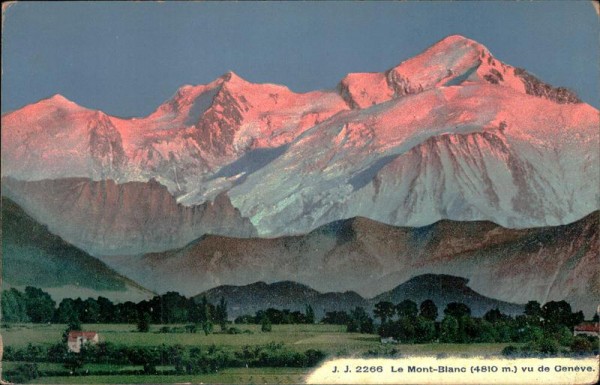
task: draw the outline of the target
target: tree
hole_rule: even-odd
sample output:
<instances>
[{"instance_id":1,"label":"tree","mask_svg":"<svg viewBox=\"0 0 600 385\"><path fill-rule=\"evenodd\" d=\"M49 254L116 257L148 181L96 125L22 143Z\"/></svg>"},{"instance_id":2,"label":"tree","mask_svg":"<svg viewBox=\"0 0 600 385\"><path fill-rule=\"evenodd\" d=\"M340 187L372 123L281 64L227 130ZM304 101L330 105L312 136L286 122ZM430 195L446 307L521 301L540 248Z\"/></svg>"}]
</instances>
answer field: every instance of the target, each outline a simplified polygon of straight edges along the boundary
<instances>
[{"instance_id":1,"label":"tree","mask_svg":"<svg viewBox=\"0 0 600 385\"><path fill-rule=\"evenodd\" d=\"M493 309L492 309L485 313L485 314L483 318L488 322L495 324L499 322L503 321L508 318L505 314L504 314L497 308Z\"/></svg>"},{"instance_id":2,"label":"tree","mask_svg":"<svg viewBox=\"0 0 600 385\"><path fill-rule=\"evenodd\" d=\"M276 324L285 324L290 323L287 316L289 314L289 310L285 309L283 311L278 309L272 308L268 308L265 312L266 315L269 319L271 323Z\"/></svg>"},{"instance_id":3,"label":"tree","mask_svg":"<svg viewBox=\"0 0 600 385\"><path fill-rule=\"evenodd\" d=\"M202 329L205 334L206 335L211 334L213 331L213 324L211 320L207 320L202 323Z\"/></svg>"},{"instance_id":4,"label":"tree","mask_svg":"<svg viewBox=\"0 0 600 385\"><path fill-rule=\"evenodd\" d=\"M260 323L261 323L261 331L264 332L270 332L272 329L271 321L269 319L266 315L264 316L263 316Z\"/></svg>"},{"instance_id":5,"label":"tree","mask_svg":"<svg viewBox=\"0 0 600 385\"><path fill-rule=\"evenodd\" d=\"M429 319L422 316L418 316L415 320L414 326L415 330L415 343L428 343L433 342L436 338L436 334L435 321Z\"/></svg>"},{"instance_id":6,"label":"tree","mask_svg":"<svg viewBox=\"0 0 600 385\"><path fill-rule=\"evenodd\" d=\"M326 312L324 317L321 321L322 323L327 324L347 325L350 321L350 317L347 312L343 311L332 311L330 312Z\"/></svg>"},{"instance_id":7,"label":"tree","mask_svg":"<svg viewBox=\"0 0 600 385\"><path fill-rule=\"evenodd\" d=\"M60 323L68 323L75 319L80 319L79 315L75 307L74 300L69 298L64 298L60 303L55 313L54 318L55 322Z\"/></svg>"},{"instance_id":8,"label":"tree","mask_svg":"<svg viewBox=\"0 0 600 385\"><path fill-rule=\"evenodd\" d=\"M210 334L213 330L212 317L212 312L211 305L207 299L204 295L200 304L200 322L202 329L206 335Z\"/></svg>"},{"instance_id":9,"label":"tree","mask_svg":"<svg viewBox=\"0 0 600 385\"><path fill-rule=\"evenodd\" d=\"M444 314L450 316L457 318L457 319L463 316L470 316L471 312L470 308L466 305L462 303L452 302L448 304L444 310Z\"/></svg>"},{"instance_id":10,"label":"tree","mask_svg":"<svg viewBox=\"0 0 600 385\"><path fill-rule=\"evenodd\" d=\"M416 303L414 301L406 299L399 303L396 307L397 313L400 318L405 317L409 317L413 318L417 316L418 312L418 308Z\"/></svg>"},{"instance_id":11,"label":"tree","mask_svg":"<svg viewBox=\"0 0 600 385\"><path fill-rule=\"evenodd\" d=\"M311 305L309 303L307 306L306 304L305 315L305 323L309 324L313 324L315 320L315 316L314 311Z\"/></svg>"},{"instance_id":12,"label":"tree","mask_svg":"<svg viewBox=\"0 0 600 385\"><path fill-rule=\"evenodd\" d=\"M68 325L67 327L69 331L81 331L82 329L82 325L79 319L75 316L69 320Z\"/></svg>"},{"instance_id":13,"label":"tree","mask_svg":"<svg viewBox=\"0 0 600 385\"><path fill-rule=\"evenodd\" d=\"M44 323L49 322L52 320L54 313L56 304L49 294L38 288L27 286L25 289L26 312L31 322L38 323Z\"/></svg>"},{"instance_id":14,"label":"tree","mask_svg":"<svg viewBox=\"0 0 600 385\"><path fill-rule=\"evenodd\" d=\"M136 304L131 301L126 301L126 302L115 305L120 318L120 322L129 323L136 323L139 317L137 308Z\"/></svg>"},{"instance_id":15,"label":"tree","mask_svg":"<svg viewBox=\"0 0 600 385\"><path fill-rule=\"evenodd\" d=\"M255 321L257 321L255 317L251 315L247 314L243 315L242 315L235 318L234 323L237 324L249 324L258 323Z\"/></svg>"},{"instance_id":16,"label":"tree","mask_svg":"<svg viewBox=\"0 0 600 385\"><path fill-rule=\"evenodd\" d=\"M443 319L441 323L440 332L440 342L449 343L453 343L458 342L459 336L459 325L458 320L454 317L450 315L446 315Z\"/></svg>"},{"instance_id":17,"label":"tree","mask_svg":"<svg viewBox=\"0 0 600 385\"><path fill-rule=\"evenodd\" d=\"M540 303L536 301L529 301L525 306L524 314L527 316L527 320L529 324L536 325L541 325L542 312Z\"/></svg>"},{"instance_id":18,"label":"tree","mask_svg":"<svg viewBox=\"0 0 600 385\"><path fill-rule=\"evenodd\" d=\"M534 325L526 325L522 330L519 340L525 342L529 342L540 341L543 337L544 334L542 329L538 326Z\"/></svg>"},{"instance_id":19,"label":"tree","mask_svg":"<svg viewBox=\"0 0 600 385\"><path fill-rule=\"evenodd\" d=\"M539 302L535 301L528 301L526 305L525 306L524 314L528 316L535 317L540 317L541 315L541 305Z\"/></svg>"},{"instance_id":20,"label":"tree","mask_svg":"<svg viewBox=\"0 0 600 385\"><path fill-rule=\"evenodd\" d=\"M415 327L415 321L414 317L410 316L401 317L397 322L398 327L395 329L396 333L392 336L398 341L404 343L414 343L415 341L416 330Z\"/></svg>"},{"instance_id":21,"label":"tree","mask_svg":"<svg viewBox=\"0 0 600 385\"><path fill-rule=\"evenodd\" d=\"M36 363L23 363L18 365L12 369L7 370L3 373L6 379L11 383L30 383L34 379L39 377L38 367Z\"/></svg>"},{"instance_id":22,"label":"tree","mask_svg":"<svg viewBox=\"0 0 600 385\"><path fill-rule=\"evenodd\" d=\"M83 358L80 354L72 352L68 352L66 355L64 363L64 367L68 369L71 373L75 373L78 369L81 369L84 365Z\"/></svg>"},{"instance_id":23,"label":"tree","mask_svg":"<svg viewBox=\"0 0 600 385\"><path fill-rule=\"evenodd\" d=\"M83 303L83 312L80 313L81 320L85 323L98 323L100 320L100 307L96 300L92 298L87 298Z\"/></svg>"},{"instance_id":24,"label":"tree","mask_svg":"<svg viewBox=\"0 0 600 385\"><path fill-rule=\"evenodd\" d=\"M137 328L138 332L142 332L144 333L149 332L151 319L150 314L146 312L143 312L138 315Z\"/></svg>"},{"instance_id":25,"label":"tree","mask_svg":"<svg viewBox=\"0 0 600 385\"><path fill-rule=\"evenodd\" d=\"M541 315L543 319L543 326L544 330L552 332L560 330L561 326L565 326L572 330L575 325L583 321L583 314L576 313L572 313L571 306L564 300L562 301L551 301L545 304L541 309Z\"/></svg>"},{"instance_id":26,"label":"tree","mask_svg":"<svg viewBox=\"0 0 600 385\"><path fill-rule=\"evenodd\" d=\"M227 309L227 303L224 298L225 297L221 297L220 301L217 305L215 309L215 320L220 326L222 331L225 331L227 327L227 316L228 318Z\"/></svg>"},{"instance_id":27,"label":"tree","mask_svg":"<svg viewBox=\"0 0 600 385\"><path fill-rule=\"evenodd\" d=\"M347 326L347 332L357 332L369 334L374 332L374 326L373 321L362 307L357 307L351 311L350 316L350 320Z\"/></svg>"},{"instance_id":28,"label":"tree","mask_svg":"<svg viewBox=\"0 0 600 385\"><path fill-rule=\"evenodd\" d=\"M575 336L570 346L571 352L579 354L591 353L593 350L593 346L591 342L586 338L581 336Z\"/></svg>"},{"instance_id":29,"label":"tree","mask_svg":"<svg viewBox=\"0 0 600 385\"><path fill-rule=\"evenodd\" d=\"M99 322L108 323L112 323L117 322L115 314L115 305L107 298L100 296L97 300L98 307L99 313Z\"/></svg>"},{"instance_id":30,"label":"tree","mask_svg":"<svg viewBox=\"0 0 600 385\"><path fill-rule=\"evenodd\" d=\"M393 303L388 301L381 301L376 303L374 308L374 312L375 316L381 319L381 324L385 324L387 320L392 318L396 311L395 307Z\"/></svg>"},{"instance_id":31,"label":"tree","mask_svg":"<svg viewBox=\"0 0 600 385\"><path fill-rule=\"evenodd\" d=\"M546 354L553 355L557 354L560 348L559 342L554 339L550 338L544 338L538 343L538 348L540 352Z\"/></svg>"},{"instance_id":32,"label":"tree","mask_svg":"<svg viewBox=\"0 0 600 385\"><path fill-rule=\"evenodd\" d=\"M138 312L148 312L151 316L151 322L156 323L165 323L169 324L174 323L181 323L189 321L188 312L188 299L176 292L171 291L159 296L155 296L151 300L139 302L136 306Z\"/></svg>"},{"instance_id":33,"label":"tree","mask_svg":"<svg viewBox=\"0 0 600 385\"><path fill-rule=\"evenodd\" d=\"M29 322L29 317L27 314L27 302L23 293L13 288L3 291L1 297L1 302L2 320L5 322Z\"/></svg>"},{"instance_id":34,"label":"tree","mask_svg":"<svg viewBox=\"0 0 600 385\"><path fill-rule=\"evenodd\" d=\"M468 315L464 315L458 319L459 323L459 342L463 343L480 342L477 340L481 337L482 329L481 319L477 319L473 318ZM493 342L491 341L484 341L487 342Z\"/></svg>"},{"instance_id":35,"label":"tree","mask_svg":"<svg viewBox=\"0 0 600 385\"><path fill-rule=\"evenodd\" d=\"M68 321L68 323L67 327L64 331L62 336L62 340L65 344L68 340L68 336L71 331L80 331L82 330L82 326L80 321L78 317L77 317L75 313L72 313L71 317Z\"/></svg>"},{"instance_id":36,"label":"tree","mask_svg":"<svg viewBox=\"0 0 600 385\"><path fill-rule=\"evenodd\" d=\"M160 352L154 349L147 347L129 348L128 355L128 359L132 364L137 365L143 365L143 369L145 374L150 374L155 372L155 367L160 361Z\"/></svg>"},{"instance_id":37,"label":"tree","mask_svg":"<svg viewBox=\"0 0 600 385\"><path fill-rule=\"evenodd\" d=\"M304 324L308 323L307 321L306 314L299 311L292 311L290 314L290 323L295 324Z\"/></svg>"},{"instance_id":38,"label":"tree","mask_svg":"<svg viewBox=\"0 0 600 385\"><path fill-rule=\"evenodd\" d=\"M428 299L428 300L423 301L420 306L420 310L419 315L426 319L433 321L437 320L438 314L438 309L434 302L432 300Z\"/></svg>"}]
</instances>

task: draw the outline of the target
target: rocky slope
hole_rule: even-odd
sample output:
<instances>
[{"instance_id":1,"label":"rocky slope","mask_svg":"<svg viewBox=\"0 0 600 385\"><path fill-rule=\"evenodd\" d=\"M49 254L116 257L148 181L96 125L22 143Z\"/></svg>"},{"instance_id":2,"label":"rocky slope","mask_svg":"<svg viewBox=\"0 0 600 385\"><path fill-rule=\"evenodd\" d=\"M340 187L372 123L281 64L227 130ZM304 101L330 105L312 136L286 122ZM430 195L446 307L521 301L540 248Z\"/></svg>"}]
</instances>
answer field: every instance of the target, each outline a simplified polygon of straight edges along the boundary
<instances>
[{"instance_id":1,"label":"rocky slope","mask_svg":"<svg viewBox=\"0 0 600 385\"><path fill-rule=\"evenodd\" d=\"M102 260L123 274L158 292L175 290L187 295L193 295L220 285L244 285L259 281L269 282L290 280L307 285L321 292L355 291L365 297L375 296L417 275L434 273L458 276L468 279L470 288L487 297L514 303L525 303L530 300L546 301L566 299L576 308L591 314L600 300L600 277L597 267L600 261L598 211L571 225L520 230L506 229L489 222L462 222L440 221L432 225L416 228L394 227L364 218L357 218L335 222L319 228L304 236L294 236L271 239L240 239L217 236L206 236L178 250L148 254L142 257L109 257Z\"/></svg>"},{"instance_id":2,"label":"rocky slope","mask_svg":"<svg viewBox=\"0 0 600 385\"><path fill-rule=\"evenodd\" d=\"M191 207L178 204L166 188L155 181L117 184L113 180L95 181L79 178L25 182L5 177L2 182L2 193L19 204L38 221L48 226L49 230L69 242L94 255L135 254L181 247L206 233L235 235L245 237L256 235L256 231L248 220L241 217L224 194L217 196L214 201Z\"/></svg>"}]
</instances>

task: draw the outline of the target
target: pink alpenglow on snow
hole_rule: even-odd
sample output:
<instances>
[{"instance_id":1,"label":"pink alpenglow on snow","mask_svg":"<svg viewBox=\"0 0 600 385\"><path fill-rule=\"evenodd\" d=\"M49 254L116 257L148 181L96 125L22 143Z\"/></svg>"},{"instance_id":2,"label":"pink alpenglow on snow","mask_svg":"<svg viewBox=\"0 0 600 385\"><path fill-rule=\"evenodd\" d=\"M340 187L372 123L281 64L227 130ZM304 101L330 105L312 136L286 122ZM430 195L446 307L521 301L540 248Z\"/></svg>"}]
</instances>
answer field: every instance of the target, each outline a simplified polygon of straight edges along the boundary
<instances>
[{"instance_id":1,"label":"pink alpenglow on snow","mask_svg":"<svg viewBox=\"0 0 600 385\"><path fill-rule=\"evenodd\" d=\"M249 219L261 237L304 233L333 220L361 216L393 225L422 226L442 219L465 220L489 220L507 227L549 226L570 223L598 209L599 112L565 88L549 86L525 71L500 62L482 44L455 34L383 73L354 73L343 78L336 89L298 94L281 85L251 83L230 72L206 85L182 86L173 97L146 117L123 119L81 107L59 95L2 116L2 176L24 181L78 177L98 180L113 180L117 183L157 181L182 205L195 206L212 200L225 193L241 216Z\"/></svg>"}]
</instances>

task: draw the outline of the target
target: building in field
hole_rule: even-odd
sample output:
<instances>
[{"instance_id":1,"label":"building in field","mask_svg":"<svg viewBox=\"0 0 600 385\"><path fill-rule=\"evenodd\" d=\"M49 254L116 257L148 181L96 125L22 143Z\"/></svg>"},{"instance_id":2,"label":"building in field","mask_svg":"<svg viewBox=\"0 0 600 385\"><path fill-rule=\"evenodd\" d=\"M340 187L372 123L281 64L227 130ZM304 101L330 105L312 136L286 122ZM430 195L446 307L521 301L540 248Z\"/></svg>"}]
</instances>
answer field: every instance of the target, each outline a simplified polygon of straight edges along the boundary
<instances>
[{"instance_id":1,"label":"building in field","mask_svg":"<svg viewBox=\"0 0 600 385\"><path fill-rule=\"evenodd\" d=\"M67 342L69 351L77 353L81 352L81 347L86 343L96 344L100 341L98 335L96 332L84 331L70 331L68 335L68 340Z\"/></svg>"},{"instance_id":2,"label":"building in field","mask_svg":"<svg viewBox=\"0 0 600 385\"><path fill-rule=\"evenodd\" d=\"M382 344L397 344L398 342L397 340L392 337L381 337L380 341L381 341Z\"/></svg>"},{"instance_id":3,"label":"building in field","mask_svg":"<svg viewBox=\"0 0 600 385\"><path fill-rule=\"evenodd\" d=\"M575 336L579 335L583 335L598 336L600 333L600 324L597 322L584 322L574 327L574 334Z\"/></svg>"}]
</instances>

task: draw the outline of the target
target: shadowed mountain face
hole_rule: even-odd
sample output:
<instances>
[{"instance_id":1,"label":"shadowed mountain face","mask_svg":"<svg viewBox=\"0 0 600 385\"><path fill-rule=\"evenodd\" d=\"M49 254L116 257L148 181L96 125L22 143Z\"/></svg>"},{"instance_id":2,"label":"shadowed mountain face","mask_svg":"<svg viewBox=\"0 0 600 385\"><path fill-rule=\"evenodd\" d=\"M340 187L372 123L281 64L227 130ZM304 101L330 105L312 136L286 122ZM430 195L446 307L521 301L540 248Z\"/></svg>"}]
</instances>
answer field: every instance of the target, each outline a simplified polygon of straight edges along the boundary
<instances>
[{"instance_id":1,"label":"shadowed mountain face","mask_svg":"<svg viewBox=\"0 0 600 385\"><path fill-rule=\"evenodd\" d=\"M50 232L22 211L22 209L9 199L2 198L2 250L3 284L14 287L34 286L50 292L57 300L63 297L90 296L103 296L117 301L138 300L150 297L152 293L117 273L95 258L69 244Z\"/></svg>"},{"instance_id":2,"label":"shadowed mountain face","mask_svg":"<svg viewBox=\"0 0 600 385\"><path fill-rule=\"evenodd\" d=\"M259 282L243 286L224 285L211 289L196 296L196 300L206 297L209 302L217 303L222 297L228 303L228 316L233 319L241 315L253 315L259 310L264 310L268 308L285 309L304 312L308 304L312 307L317 318L322 318L327 311L349 311L358 306L362 307L371 312L376 303L382 301L390 301L395 304L407 299L413 300L418 304L425 300L430 299L434 301L440 314L449 302L458 302L466 304L475 316L481 316L489 310L497 308L507 314L522 314L524 306L495 300L481 295L467 286L468 280L463 278L446 275L437 275L429 274L415 277L387 292L381 294L371 299L366 299L354 292L337 292L321 293L305 285L289 281L283 281L270 284Z\"/></svg>"},{"instance_id":3,"label":"shadowed mountain face","mask_svg":"<svg viewBox=\"0 0 600 385\"><path fill-rule=\"evenodd\" d=\"M350 291L342 293L337 292L321 293L305 285L289 281L283 281L270 284L259 282L243 286L224 285L216 287L194 297L198 300L205 296L209 302L216 303L223 297L228 303L228 317L233 318L247 314L254 315L257 311L271 308L305 312L307 305L311 305L317 317L322 317L326 311L346 311L360 306L365 308L369 306L369 302L356 293Z\"/></svg>"},{"instance_id":4,"label":"shadowed mountain face","mask_svg":"<svg viewBox=\"0 0 600 385\"><path fill-rule=\"evenodd\" d=\"M382 301L389 301L393 303L398 303L404 300L411 300L419 304L428 299L433 300L439 310L440 315L449 302L457 302L466 304L471 310L473 315L477 316L481 316L489 310L497 308L506 314L514 315L523 313L524 306L497 300L483 296L470 288L468 285L468 280L463 278L447 275L426 274L413 278L391 290L374 297L370 302L375 303Z\"/></svg>"},{"instance_id":5,"label":"shadowed mountain face","mask_svg":"<svg viewBox=\"0 0 600 385\"><path fill-rule=\"evenodd\" d=\"M234 208L225 194L218 195L214 201L191 207L180 205L165 187L155 181L118 184L110 180L104 181L93 181L86 179L67 179L24 182L5 177L2 182L2 193L27 209L36 220L47 225L50 230L64 239L94 255L135 254L159 250L166 250L182 246L206 233L217 234L233 234L246 237L256 235L256 231L248 220L240 216L239 211Z\"/></svg>"},{"instance_id":6,"label":"shadowed mountain face","mask_svg":"<svg viewBox=\"0 0 600 385\"><path fill-rule=\"evenodd\" d=\"M139 257L112 257L102 259L123 274L158 292L173 290L190 295L224 284L243 285L262 280L268 282L292 279L322 292L351 290L369 298L388 290L416 275L432 273L461 276L469 280L469 287L485 296L508 302L523 303L533 299L542 302L566 298L575 308L593 312L600 297L598 262L599 254L598 212L572 224L563 226L521 230L506 229L489 222L457 222L443 221L422 228L403 228L386 225L363 218L358 218L331 223L304 236L286 237L271 239L240 239L215 236L206 236L180 249L162 253L154 253Z\"/></svg>"}]
</instances>

